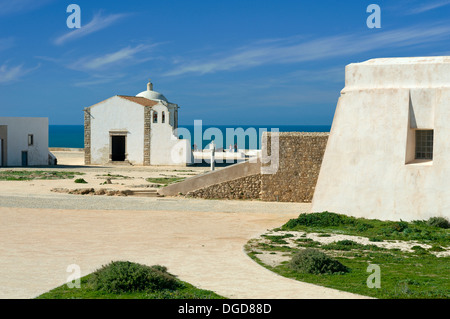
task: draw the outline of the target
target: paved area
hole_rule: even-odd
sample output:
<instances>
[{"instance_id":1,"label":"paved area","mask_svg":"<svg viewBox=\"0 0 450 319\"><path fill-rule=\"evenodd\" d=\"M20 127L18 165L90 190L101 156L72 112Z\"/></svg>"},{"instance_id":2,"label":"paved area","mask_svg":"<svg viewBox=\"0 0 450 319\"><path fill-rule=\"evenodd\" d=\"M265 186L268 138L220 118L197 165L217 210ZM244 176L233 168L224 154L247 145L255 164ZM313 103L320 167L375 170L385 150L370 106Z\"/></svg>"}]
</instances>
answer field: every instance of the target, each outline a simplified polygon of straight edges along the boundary
<instances>
[{"instance_id":1,"label":"paved area","mask_svg":"<svg viewBox=\"0 0 450 319\"><path fill-rule=\"evenodd\" d=\"M32 298L66 282L70 273L66 271L69 264L79 264L82 277L113 260L127 260L151 265L158 264L167 266L169 271L200 288L212 290L224 296L232 298L259 298L266 299L289 298L361 298L356 295L299 282L279 276L258 265L243 252L243 245L251 238L280 225L304 211L309 211L310 204L290 203L268 203L257 201L214 201L172 198L121 198L96 196L56 195L37 194L25 196L0 196L0 298Z\"/></svg>"}]
</instances>

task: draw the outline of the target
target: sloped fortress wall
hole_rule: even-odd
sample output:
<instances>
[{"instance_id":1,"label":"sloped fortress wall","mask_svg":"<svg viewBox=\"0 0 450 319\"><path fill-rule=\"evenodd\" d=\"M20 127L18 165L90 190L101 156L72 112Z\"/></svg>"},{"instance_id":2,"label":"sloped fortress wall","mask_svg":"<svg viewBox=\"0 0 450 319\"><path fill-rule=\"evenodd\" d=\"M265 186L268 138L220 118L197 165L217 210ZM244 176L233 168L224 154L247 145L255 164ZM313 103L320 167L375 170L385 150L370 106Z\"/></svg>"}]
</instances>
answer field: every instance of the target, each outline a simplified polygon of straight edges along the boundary
<instances>
[{"instance_id":1,"label":"sloped fortress wall","mask_svg":"<svg viewBox=\"0 0 450 319\"><path fill-rule=\"evenodd\" d=\"M361 217L394 220L421 220L436 216L450 217L450 74L450 57L429 57L427 58L409 58L377 59L355 64L351 64L346 67L346 84L339 99L314 195L312 208L312 212L329 211Z\"/></svg>"}]
</instances>

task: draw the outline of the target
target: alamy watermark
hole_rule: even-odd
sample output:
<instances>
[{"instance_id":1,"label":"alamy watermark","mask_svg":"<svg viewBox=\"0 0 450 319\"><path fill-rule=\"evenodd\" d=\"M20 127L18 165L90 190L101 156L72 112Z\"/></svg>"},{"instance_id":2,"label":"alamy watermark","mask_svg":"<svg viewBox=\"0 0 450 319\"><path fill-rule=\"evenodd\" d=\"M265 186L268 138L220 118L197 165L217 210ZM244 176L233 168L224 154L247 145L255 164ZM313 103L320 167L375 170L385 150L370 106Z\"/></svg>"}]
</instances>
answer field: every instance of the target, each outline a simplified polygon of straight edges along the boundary
<instances>
[{"instance_id":1,"label":"alamy watermark","mask_svg":"<svg viewBox=\"0 0 450 319\"><path fill-rule=\"evenodd\" d=\"M81 28L81 9L79 5L75 4L70 4L69 6L68 4L66 11L67 13L71 13L67 18L66 23L67 27L71 29L77 28L77 29Z\"/></svg>"},{"instance_id":2,"label":"alamy watermark","mask_svg":"<svg viewBox=\"0 0 450 319\"><path fill-rule=\"evenodd\" d=\"M366 271L370 273L372 273L368 276L367 281L367 287L372 289L373 288L381 288L381 270L379 266L380 265L373 264L369 264Z\"/></svg>"},{"instance_id":3,"label":"alamy watermark","mask_svg":"<svg viewBox=\"0 0 450 319\"><path fill-rule=\"evenodd\" d=\"M376 28L381 28L381 9L379 5L375 4L371 4L367 7L366 11L367 13L371 13L368 17L366 21L366 23L367 27L371 29Z\"/></svg>"},{"instance_id":4,"label":"alamy watermark","mask_svg":"<svg viewBox=\"0 0 450 319\"><path fill-rule=\"evenodd\" d=\"M194 155L193 163L200 163L203 161L210 164L212 160L216 163L233 163L239 160L245 160L251 163L261 162L261 174L276 174L279 164L279 128L271 128L269 133L268 128L259 128L249 127L245 129L241 127L225 129L225 137L223 130L217 127L209 127L204 130L202 120L195 120L194 124L193 137L190 130L183 127L179 127L174 130L174 135L179 136L190 141ZM178 156L179 150L176 145L172 150L172 156L173 160ZM238 157L245 151L252 152L251 156ZM245 150L238 148L238 145L245 146ZM260 139L261 149L257 145ZM214 157L207 156L212 152ZM208 144L203 148L205 140ZM267 140L270 132L270 142ZM210 149L212 145L214 149Z\"/></svg>"},{"instance_id":5,"label":"alamy watermark","mask_svg":"<svg viewBox=\"0 0 450 319\"><path fill-rule=\"evenodd\" d=\"M72 289L75 288L80 288L81 286L80 278L81 276L81 269L79 265L75 264L71 264L66 268L66 272L70 273L70 274L67 278L66 284L68 288Z\"/></svg>"}]
</instances>

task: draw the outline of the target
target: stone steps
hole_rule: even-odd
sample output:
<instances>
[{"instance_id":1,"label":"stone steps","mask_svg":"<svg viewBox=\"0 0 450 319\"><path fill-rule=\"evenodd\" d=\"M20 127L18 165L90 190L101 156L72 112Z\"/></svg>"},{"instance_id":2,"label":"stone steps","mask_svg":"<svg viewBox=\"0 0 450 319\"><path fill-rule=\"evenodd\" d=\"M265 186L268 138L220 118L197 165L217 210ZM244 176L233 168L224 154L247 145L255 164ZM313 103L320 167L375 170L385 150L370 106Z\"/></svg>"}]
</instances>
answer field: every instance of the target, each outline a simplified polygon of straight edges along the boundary
<instances>
[{"instance_id":1,"label":"stone steps","mask_svg":"<svg viewBox=\"0 0 450 319\"><path fill-rule=\"evenodd\" d=\"M152 189L148 190L131 190L129 195L132 196L149 197L163 197L163 195L158 194L157 190L155 189Z\"/></svg>"}]
</instances>

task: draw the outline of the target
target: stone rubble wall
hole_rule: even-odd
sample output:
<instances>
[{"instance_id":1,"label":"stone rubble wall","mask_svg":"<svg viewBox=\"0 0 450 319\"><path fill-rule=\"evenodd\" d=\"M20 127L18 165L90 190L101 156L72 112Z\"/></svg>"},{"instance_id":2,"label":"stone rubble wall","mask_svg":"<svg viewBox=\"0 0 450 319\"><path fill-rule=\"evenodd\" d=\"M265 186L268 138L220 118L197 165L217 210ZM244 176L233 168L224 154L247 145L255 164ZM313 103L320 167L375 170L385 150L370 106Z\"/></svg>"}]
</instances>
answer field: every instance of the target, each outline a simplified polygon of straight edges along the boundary
<instances>
[{"instance_id":1,"label":"stone rubble wall","mask_svg":"<svg viewBox=\"0 0 450 319\"><path fill-rule=\"evenodd\" d=\"M271 141L273 134L278 134L279 148L279 154L278 169L275 174L262 174L261 181L261 200L266 201L297 202L311 202L312 200L322 161L328 139L329 133L315 132L281 132L267 134L267 150L271 150ZM265 153L263 148L263 155Z\"/></svg>"},{"instance_id":2,"label":"stone rubble wall","mask_svg":"<svg viewBox=\"0 0 450 319\"><path fill-rule=\"evenodd\" d=\"M262 151L263 155L263 164L267 157L271 156L271 146L273 134L277 134L279 146L278 168L274 174L255 174L212 185L186 193L187 197L210 199L259 199L265 201L296 202L311 202L318 177L329 134L320 132L278 132L280 133L266 132L263 137L263 147ZM270 165L270 163L261 165Z\"/></svg>"},{"instance_id":3,"label":"stone rubble wall","mask_svg":"<svg viewBox=\"0 0 450 319\"><path fill-rule=\"evenodd\" d=\"M228 181L213 185L190 192L185 195L188 197L210 199L260 199L261 181L261 174L255 174L253 175L247 176Z\"/></svg>"}]
</instances>

